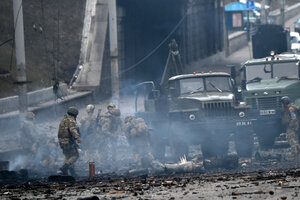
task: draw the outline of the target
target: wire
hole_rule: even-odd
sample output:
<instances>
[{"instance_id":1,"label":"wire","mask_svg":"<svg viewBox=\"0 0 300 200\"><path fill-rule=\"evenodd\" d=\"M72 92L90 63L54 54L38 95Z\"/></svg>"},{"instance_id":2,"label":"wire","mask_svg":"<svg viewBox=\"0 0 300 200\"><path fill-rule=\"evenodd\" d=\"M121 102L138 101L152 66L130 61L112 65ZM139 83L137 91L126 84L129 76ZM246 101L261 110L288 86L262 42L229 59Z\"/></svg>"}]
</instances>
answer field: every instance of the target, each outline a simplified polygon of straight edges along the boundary
<instances>
[{"instance_id":1,"label":"wire","mask_svg":"<svg viewBox=\"0 0 300 200\"><path fill-rule=\"evenodd\" d=\"M185 13L185 14L180 20L174 27L171 31L157 46L150 52L144 57L141 59L136 63L130 66L124 70L119 73L119 75L120 75L126 72L131 70L143 62L151 56L164 44L177 29L181 24L184 20L187 15L188 12Z\"/></svg>"},{"instance_id":2,"label":"wire","mask_svg":"<svg viewBox=\"0 0 300 200\"><path fill-rule=\"evenodd\" d=\"M124 73L129 71L135 68L140 64L143 62L155 53L170 37L177 29L182 23L185 19L188 13L190 13L190 9L188 9L185 13L184 15L178 22L174 27L162 41L152 50L145 56L137 62L134 64L126 68L126 69L119 72L118 75L124 74ZM101 77L101 81L113 78L111 76L107 76L102 78ZM70 85L71 85L77 80L75 80L72 82L71 80ZM74 73L73 78L75 75Z\"/></svg>"},{"instance_id":3,"label":"wire","mask_svg":"<svg viewBox=\"0 0 300 200\"><path fill-rule=\"evenodd\" d=\"M10 39L9 39L0 44L0 47L5 44L13 40L13 38L12 38Z\"/></svg>"}]
</instances>

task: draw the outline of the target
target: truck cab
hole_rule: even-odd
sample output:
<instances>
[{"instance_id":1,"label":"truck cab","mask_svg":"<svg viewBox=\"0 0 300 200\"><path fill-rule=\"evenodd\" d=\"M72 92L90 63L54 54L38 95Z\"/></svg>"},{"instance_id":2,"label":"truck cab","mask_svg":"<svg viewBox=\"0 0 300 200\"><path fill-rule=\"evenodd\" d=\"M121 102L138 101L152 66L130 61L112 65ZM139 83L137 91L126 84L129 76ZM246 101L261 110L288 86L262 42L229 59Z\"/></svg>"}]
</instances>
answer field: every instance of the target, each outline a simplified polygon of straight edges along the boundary
<instances>
[{"instance_id":1,"label":"truck cab","mask_svg":"<svg viewBox=\"0 0 300 200\"><path fill-rule=\"evenodd\" d=\"M202 152L205 157L227 155L228 151L228 142L231 140L236 141L236 145L237 153L244 156L251 155L252 149L252 133L251 122L248 118L248 107L237 102L235 96L236 87L230 74L223 72L210 72L206 73L198 73L177 75L169 78L164 88L157 88L154 83L150 81L140 84L136 97L136 115L145 119L152 129L155 135L165 139L166 143L172 147L175 155L178 156L188 155L188 149L190 145L196 145L200 144L202 148Z\"/></svg>"},{"instance_id":2,"label":"truck cab","mask_svg":"<svg viewBox=\"0 0 300 200\"><path fill-rule=\"evenodd\" d=\"M284 132L281 122L281 98L284 96L288 96L299 108L300 104L300 72L299 68L300 58L300 54L283 54L275 55L272 52L272 55L264 58L250 60L244 63L241 69L244 78L242 83L243 89L242 96L246 103L250 106L249 113L251 117L256 119L253 123L254 131L257 135L262 148L268 148L273 146L275 138Z\"/></svg>"}]
</instances>

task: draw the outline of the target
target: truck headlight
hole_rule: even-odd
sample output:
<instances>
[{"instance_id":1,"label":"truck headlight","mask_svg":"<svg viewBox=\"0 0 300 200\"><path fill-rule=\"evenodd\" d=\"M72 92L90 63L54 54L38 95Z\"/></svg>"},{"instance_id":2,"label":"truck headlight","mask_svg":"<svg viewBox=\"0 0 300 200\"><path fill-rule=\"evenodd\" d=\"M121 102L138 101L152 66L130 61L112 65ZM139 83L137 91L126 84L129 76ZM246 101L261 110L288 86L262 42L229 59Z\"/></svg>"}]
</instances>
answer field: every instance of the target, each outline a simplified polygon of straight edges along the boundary
<instances>
[{"instance_id":1,"label":"truck headlight","mask_svg":"<svg viewBox=\"0 0 300 200\"><path fill-rule=\"evenodd\" d=\"M240 113L239 111L239 117L241 117L241 118L245 117L245 112L241 111Z\"/></svg>"},{"instance_id":2,"label":"truck headlight","mask_svg":"<svg viewBox=\"0 0 300 200\"><path fill-rule=\"evenodd\" d=\"M195 121L195 116L196 115L193 114L189 115L189 119L193 121L194 119Z\"/></svg>"}]
</instances>

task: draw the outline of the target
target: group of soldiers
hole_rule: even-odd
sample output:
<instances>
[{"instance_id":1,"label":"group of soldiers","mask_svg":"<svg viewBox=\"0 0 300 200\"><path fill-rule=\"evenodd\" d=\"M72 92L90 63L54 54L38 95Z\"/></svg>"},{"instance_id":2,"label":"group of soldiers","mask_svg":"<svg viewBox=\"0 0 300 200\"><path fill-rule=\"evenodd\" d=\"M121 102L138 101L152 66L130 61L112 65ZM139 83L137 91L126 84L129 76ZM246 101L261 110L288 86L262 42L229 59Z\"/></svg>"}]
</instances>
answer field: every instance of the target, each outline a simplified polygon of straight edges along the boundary
<instances>
[{"instance_id":1,"label":"group of soldiers","mask_svg":"<svg viewBox=\"0 0 300 200\"><path fill-rule=\"evenodd\" d=\"M127 116L123 122L121 119L121 111L114 104L110 103L107 107L107 111L103 114L98 113L98 116L94 116L94 112L95 106L91 104L86 106L87 116L78 122L76 121L79 111L74 107L70 107L59 125L58 137L59 143L65 157L64 165L60 169L62 174L68 174L75 176L74 164L79 157L78 148L78 143L81 144L81 149L86 152L90 145L100 150L102 166L105 165L113 170L116 165L116 157L117 141L120 134L124 134L125 135L135 157L135 162L138 167L146 168L151 167L154 159L150 151L149 135L149 131L145 121L141 118L137 118L133 116ZM93 153L91 150L87 153Z\"/></svg>"},{"instance_id":2,"label":"group of soldiers","mask_svg":"<svg viewBox=\"0 0 300 200\"><path fill-rule=\"evenodd\" d=\"M113 171L116 164L116 156L117 142L118 138L121 134L126 137L130 148L134 156L136 166L144 168L151 167L155 161L150 149L150 145L149 130L145 122L142 118L137 118L133 116L127 116L123 121L121 118L121 111L112 103L107 105L107 112L101 115L98 110L98 116L94 115L95 106L91 104L86 107L87 115L78 122L76 121L79 111L74 107L70 107L59 125L58 136L59 145L62 150L65 157L64 163L60 170L62 174L70 174L75 176L74 164L79 158L79 143L82 150L87 154L93 154L92 149L97 149L101 155L101 163L103 163L103 167L109 168ZM298 121L298 109L296 105L292 103L289 97L285 96L281 98L282 108L282 124L286 133L286 137L290 147L292 158L299 158L300 154L300 147L298 137L299 122ZM42 142L36 142L34 136L35 128L33 122L35 115L31 111L26 115L21 128L23 135L22 145L28 144L26 148L30 148L33 153L40 152L43 145L37 145ZM43 152L48 152L50 156L42 162L46 165L54 166L57 155L53 149L43 149ZM55 141L46 141L47 143L55 145ZM42 155L40 157L46 157Z\"/></svg>"}]
</instances>

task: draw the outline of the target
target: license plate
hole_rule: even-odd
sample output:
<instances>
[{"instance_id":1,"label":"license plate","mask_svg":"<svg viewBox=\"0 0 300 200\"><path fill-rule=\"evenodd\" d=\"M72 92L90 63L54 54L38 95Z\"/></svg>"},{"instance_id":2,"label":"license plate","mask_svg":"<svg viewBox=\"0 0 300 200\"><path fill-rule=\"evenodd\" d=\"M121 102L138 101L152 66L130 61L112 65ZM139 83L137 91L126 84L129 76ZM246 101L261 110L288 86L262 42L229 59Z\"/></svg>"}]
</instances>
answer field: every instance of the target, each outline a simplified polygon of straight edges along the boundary
<instances>
[{"instance_id":1,"label":"license plate","mask_svg":"<svg viewBox=\"0 0 300 200\"><path fill-rule=\"evenodd\" d=\"M260 115L272 115L276 114L276 110L260 110Z\"/></svg>"},{"instance_id":2,"label":"license plate","mask_svg":"<svg viewBox=\"0 0 300 200\"><path fill-rule=\"evenodd\" d=\"M241 122L236 122L236 126L248 126L252 125L252 122L250 121L239 121Z\"/></svg>"}]
</instances>

